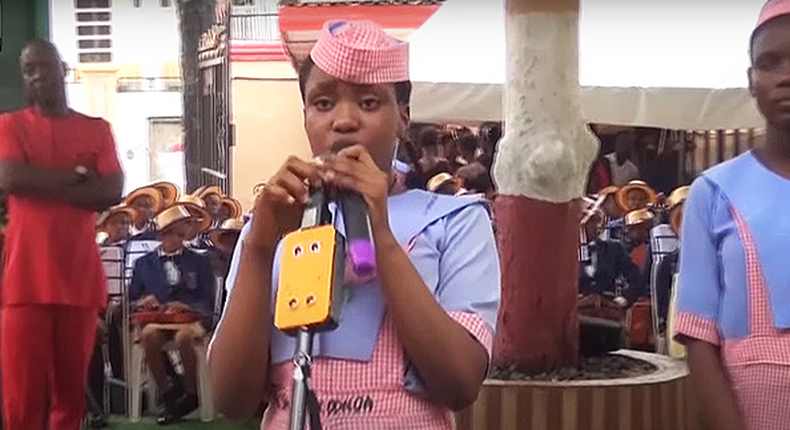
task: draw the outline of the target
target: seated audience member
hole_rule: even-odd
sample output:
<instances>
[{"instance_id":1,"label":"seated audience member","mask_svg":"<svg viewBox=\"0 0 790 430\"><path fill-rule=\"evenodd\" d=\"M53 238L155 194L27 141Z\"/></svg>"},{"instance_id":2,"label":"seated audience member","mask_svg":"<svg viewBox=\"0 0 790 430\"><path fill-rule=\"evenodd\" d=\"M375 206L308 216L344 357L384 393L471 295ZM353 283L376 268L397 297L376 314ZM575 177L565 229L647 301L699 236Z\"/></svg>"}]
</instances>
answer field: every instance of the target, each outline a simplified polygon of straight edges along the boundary
<instances>
[{"instance_id":1,"label":"seated audience member","mask_svg":"<svg viewBox=\"0 0 790 430\"><path fill-rule=\"evenodd\" d=\"M238 218L226 220L220 227L209 230L208 237L213 245L209 250L207 255L211 263L214 275L226 280L227 278L234 250L238 241L241 231L244 225L243 219ZM225 292L223 288L223 296L221 308L224 308L225 298Z\"/></svg>"},{"instance_id":2,"label":"seated audience member","mask_svg":"<svg viewBox=\"0 0 790 430\"><path fill-rule=\"evenodd\" d=\"M185 238L187 248L197 252L204 252L212 246L205 233L211 226L213 218L207 210L203 200L193 195L183 195L176 204L182 206L187 209L191 217L187 223L186 240Z\"/></svg>"},{"instance_id":3,"label":"seated audience member","mask_svg":"<svg viewBox=\"0 0 790 430\"><path fill-rule=\"evenodd\" d=\"M133 230L131 240L156 240L156 224L154 220L155 215L163 208L162 199L162 195L157 188L150 186L144 186L133 191L126 197L124 204L134 209L137 213L137 217L133 222Z\"/></svg>"},{"instance_id":4,"label":"seated audience member","mask_svg":"<svg viewBox=\"0 0 790 430\"><path fill-rule=\"evenodd\" d=\"M97 232L103 237L99 242L99 246L122 246L130 238L132 221L137 217L136 211L132 208L123 204L111 208L100 216L97 221Z\"/></svg>"},{"instance_id":5,"label":"seated audience member","mask_svg":"<svg viewBox=\"0 0 790 430\"><path fill-rule=\"evenodd\" d=\"M626 230L626 241L625 246L631 259L640 271L642 279L638 289L633 291L629 291L629 295L632 300L637 300L647 295L649 290L649 286L650 274L652 266L652 259L649 240L649 232L653 222L654 216L649 210L645 209L633 211L628 213L625 218Z\"/></svg>"},{"instance_id":6,"label":"seated audience member","mask_svg":"<svg viewBox=\"0 0 790 430\"><path fill-rule=\"evenodd\" d=\"M662 258L657 267L656 284L657 303L659 314L659 326L662 332L666 328L666 324L672 293L673 278L679 272L679 264L680 248L679 243L675 250ZM680 187L673 192L669 198L669 209L670 227L679 240L682 222L683 207L691 187Z\"/></svg>"},{"instance_id":7,"label":"seated audience member","mask_svg":"<svg viewBox=\"0 0 790 430\"><path fill-rule=\"evenodd\" d=\"M618 190L616 198L618 206L626 213L637 210L647 208L657 203L658 199L657 193L643 181L634 180L630 182Z\"/></svg>"},{"instance_id":8,"label":"seated audience member","mask_svg":"<svg viewBox=\"0 0 790 430\"><path fill-rule=\"evenodd\" d=\"M466 166L460 168L456 173L456 177L459 183L460 190L458 195L475 194L487 194L492 191L493 188L490 179L489 171L480 163L474 162Z\"/></svg>"},{"instance_id":9,"label":"seated audience member","mask_svg":"<svg viewBox=\"0 0 790 430\"><path fill-rule=\"evenodd\" d=\"M223 196L221 200L220 205L218 212L217 224L220 225L225 221L229 219L233 219L241 217L243 210L241 203L237 199L227 196Z\"/></svg>"},{"instance_id":10,"label":"seated audience member","mask_svg":"<svg viewBox=\"0 0 790 430\"><path fill-rule=\"evenodd\" d=\"M179 200L181 196L181 191L177 185L173 183L165 181L158 181L149 185L158 190L162 197L162 208L166 208L171 206Z\"/></svg>"},{"instance_id":11,"label":"seated audience member","mask_svg":"<svg viewBox=\"0 0 790 430\"><path fill-rule=\"evenodd\" d=\"M129 290L129 298L135 311L161 311L167 313L194 311L202 316L202 323L170 325L148 324L142 328L140 339L145 352L146 362L155 380L157 386L161 388L164 410L158 419L160 424L169 424L180 421L182 417L197 408L197 391L195 341L206 335L206 329L210 328L213 310L214 288L210 265L205 257L195 253L184 246L190 221L194 219L183 205L174 205L160 213L156 218L161 242L161 246L136 261ZM180 355L184 371L183 387L168 378L166 356L162 352L167 341L173 341Z\"/></svg>"},{"instance_id":12,"label":"seated audience member","mask_svg":"<svg viewBox=\"0 0 790 430\"><path fill-rule=\"evenodd\" d=\"M629 299L620 295L615 281L619 278L624 278L627 282L629 287L627 292L638 291L643 289L641 285L643 281L638 268L629 257L626 250L621 242L601 238L601 230L603 226L603 213L596 209L588 209L582 222L582 237L587 238L580 251L579 278L579 293L584 296L594 294L607 298L620 306L624 306L636 300L628 294Z\"/></svg>"},{"instance_id":13,"label":"seated audience member","mask_svg":"<svg viewBox=\"0 0 790 430\"><path fill-rule=\"evenodd\" d=\"M220 209L224 195L223 191L217 186L214 185L210 186L205 186L198 189L193 194L204 201L206 209L213 218L211 226L218 226L221 222L218 221L220 216Z\"/></svg>"},{"instance_id":14,"label":"seated audience member","mask_svg":"<svg viewBox=\"0 0 790 430\"><path fill-rule=\"evenodd\" d=\"M496 150L496 146L502 137L502 129L500 123L496 122L485 122L480 125L479 131L480 147L477 156L477 160L489 171L491 171Z\"/></svg>"},{"instance_id":15,"label":"seated audience member","mask_svg":"<svg viewBox=\"0 0 790 430\"><path fill-rule=\"evenodd\" d=\"M477 137L473 133L468 133L462 135L458 140L458 149L460 153L458 157L456 157L455 161L458 167L458 168L469 165L476 160L476 155L479 145Z\"/></svg>"},{"instance_id":16,"label":"seated audience member","mask_svg":"<svg viewBox=\"0 0 790 430\"><path fill-rule=\"evenodd\" d=\"M458 185L454 177L448 173L444 172L436 175L429 180L427 186L427 190L439 194L449 195L454 196L458 191Z\"/></svg>"},{"instance_id":17,"label":"seated audience member","mask_svg":"<svg viewBox=\"0 0 790 430\"><path fill-rule=\"evenodd\" d=\"M603 188L598 194L596 198L602 202L600 206L603 212L604 220L604 226L602 238L609 240L625 241L625 226L624 217L625 213L621 207L617 204L617 193L619 189L614 186Z\"/></svg>"},{"instance_id":18,"label":"seated audience member","mask_svg":"<svg viewBox=\"0 0 790 430\"><path fill-rule=\"evenodd\" d=\"M447 159L443 157L439 154L439 132L434 126L427 126L421 130L418 138L418 142L422 152L422 156L418 161L425 182L439 173L450 171L450 165Z\"/></svg>"}]
</instances>

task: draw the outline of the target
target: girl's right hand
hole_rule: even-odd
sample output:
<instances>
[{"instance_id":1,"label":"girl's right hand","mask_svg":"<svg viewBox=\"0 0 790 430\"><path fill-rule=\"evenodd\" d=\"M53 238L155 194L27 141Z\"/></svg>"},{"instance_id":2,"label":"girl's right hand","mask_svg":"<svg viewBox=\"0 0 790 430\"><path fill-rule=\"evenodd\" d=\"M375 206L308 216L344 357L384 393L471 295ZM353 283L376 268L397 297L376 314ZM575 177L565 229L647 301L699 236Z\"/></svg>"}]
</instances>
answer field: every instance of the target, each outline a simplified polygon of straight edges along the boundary
<instances>
[{"instance_id":1,"label":"girl's right hand","mask_svg":"<svg viewBox=\"0 0 790 430\"><path fill-rule=\"evenodd\" d=\"M321 178L324 169L321 163L304 161L292 155L280 169L267 183L256 197L252 228L249 234L245 239L245 243L255 248L273 251L279 239L285 234L299 228L304 208L309 201L310 195L310 187L320 187L324 184Z\"/></svg>"}]
</instances>

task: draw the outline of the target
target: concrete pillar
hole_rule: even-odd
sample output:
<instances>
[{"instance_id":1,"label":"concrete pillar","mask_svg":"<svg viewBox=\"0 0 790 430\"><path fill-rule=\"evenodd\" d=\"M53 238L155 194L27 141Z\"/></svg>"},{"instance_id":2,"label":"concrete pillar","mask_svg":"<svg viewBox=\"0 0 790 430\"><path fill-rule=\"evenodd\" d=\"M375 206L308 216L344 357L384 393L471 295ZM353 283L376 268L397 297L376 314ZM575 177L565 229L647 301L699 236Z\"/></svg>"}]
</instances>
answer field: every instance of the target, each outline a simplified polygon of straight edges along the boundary
<instances>
[{"instance_id":1,"label":"concrete pillar","mask_svg":"<svg viewBox=\"0 0 790 430\"><path fill-rule=\"evenodd\" d=\"M587 173L597 150L597 142L582 119L578 78L578 36L579 0L506 0L507 76L505 98L506 133L499 146L493 173L501 194L494 203L503 273L503 295L494 350L495 364L516 366L533 371L574 364L578 357L578 324L576 311L578 274L577 248L580 207L578 200L583 194Z\"/></svg>"}]
</instances>

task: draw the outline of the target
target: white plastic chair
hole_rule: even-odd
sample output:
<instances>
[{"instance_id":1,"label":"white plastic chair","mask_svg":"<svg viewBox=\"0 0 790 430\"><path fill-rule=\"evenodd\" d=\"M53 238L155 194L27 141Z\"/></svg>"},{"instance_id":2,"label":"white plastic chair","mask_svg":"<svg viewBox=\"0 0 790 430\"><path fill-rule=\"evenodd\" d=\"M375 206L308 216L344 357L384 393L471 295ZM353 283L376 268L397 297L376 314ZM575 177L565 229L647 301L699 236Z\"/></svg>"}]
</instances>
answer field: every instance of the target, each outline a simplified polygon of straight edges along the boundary
<instances>
[{"instance_id":1,"label":"white plastic chair","mask_svg":"<svg viewBox=\"0 0 790 430\"><path fill-rule=\"evenodd\" d=\"M130 343L130 337L129 332L126 328L129 319L128 312L125 263L126 259L126 253L124 248L120 246L101 246L100 251L101 259L107 280L108 292L108 299L120 306L122 326L121 330L122 354L123 366L125 374L124 380L120 380L114 377L110 361L110 354L107 340L103 341L102 350L105 380L103 396L105 413L109 413L108 409L110 402L110 385L116 385L122 387L126 397L125 401L128 405L128 392ZM109 312L105 318L108 328L110 325L110 316Z\"/></svg>"},{"instance_id":2,"label":"white plastic chair","mask_svg":"<svg viewBox=\"0 0 790 430\"><path fill-rule=\"evenodd\" d=\"M144 387L148 397L149 412L156 409L156 387L155 382L144 363L145 352L140 342L135 342L132 348L131 368L130 421L135 423L140 421L141 411L141 395ZM197 358L197 377L199 408L198 413L201 420L205 422L213 421L216 417L213 402L206 355L210 338L206 336L194 346ZM169 350L173 350L173 344L170 342L164 347Z\"/></svg>"}]
</instances>

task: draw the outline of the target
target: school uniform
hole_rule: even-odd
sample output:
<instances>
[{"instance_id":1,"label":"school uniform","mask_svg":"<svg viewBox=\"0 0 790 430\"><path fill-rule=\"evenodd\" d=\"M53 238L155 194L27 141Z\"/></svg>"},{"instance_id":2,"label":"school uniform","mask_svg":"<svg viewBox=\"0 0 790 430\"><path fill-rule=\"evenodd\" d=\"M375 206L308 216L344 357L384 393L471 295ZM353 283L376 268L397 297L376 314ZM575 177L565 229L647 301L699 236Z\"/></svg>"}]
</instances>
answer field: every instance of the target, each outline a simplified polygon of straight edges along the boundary
<instances>
[{"instance_id":1,"label":"school uniform","mask_svg":"<svg viewBox=\"0 0 790 430\"><path fill-rule=\"evenodd\" d=\"M453 429L453 415L450 410L431 404L424 396L423 382L404 354L393 324L387 313L386 304L377 279L365 284L348 286L351 299L343 306L341 322L336 330L315 334L313 353L312 384L321 405L321 421L325 427L341 430L361 428L394 429L398 428ZM490 356L500 296L500 267L489 215L481 198L444 196L416 190L388 198L389 221L392 231L437 301L449 315L483 345ZM288 422L295 339L278 331L272 324L269 407L265 415L263 427L269 429L286 429ZM249 224L244 227L232 261L227 283L228 295L232 294L244 240L251 228ZM279 265L275 263L272 282L272 304L276 296ZM342 215L335 216L335 225L342 234L344 230ZM282 250L278 248L274 261L279 261Z\"/></svg>"},{"instance_id":2,"label":"school uniform","mask_svg":"<svg viewBox=\"0 0 790 430\"><path fill-rule=\"evenodd\" d=\"M790 181L775 174L760 163L753 153L749 152L706 172L694 182L688 199L685 203L681 239L679 286L674 324L678 340L697 339L720 347L722 360L748 430L785 429L790 421L790 296L790 269L787 246L790 241L790 204L786 196L790 195Z\"/></svg>"},{"instance_id":3,"label":"school uniform","mask_svg":"<svg viewBox=\"0 0 790 430\"><path fill-rule=\"evenodd\" d=\"M602 234L601 238L605 240L614 240L622 242L626 242L626 236L625 231L626 227L624 218L618 218L610 221L604 224L604 230Z\"/></svg>"},{"instance_id":4,"label":"school uniform","mask_svg":"<svg viewBox=\"0 0 790 430\"><path fill-rule=\"evenodd\" d=\"M94 344L98 310L106 305L107 296L105 276L96 242L95 215L90 210L41 198L10 193L8 197L9 217L5 238L4 271L2 281L2 321L0 325L4 417L6 430L43 428L48 421L50 430L78 429L85 410L85 393L88 365ZM29 164L45 168L69 170L81 165L103 176L122 173L110 127L106 121L76 113L64 117L50 118L41 115L35 107L29 107L0 117L0 160Z\"/></svg>"},{"instance_id":5,"label":"school uniform","mask_svg":"<svg viewBox=\"0 0 790 430\"><path fill-rule=\"evenodd\" d=\"M644 280L638 268L630 259L622 243L615 241L597 239L587 244L588 260L580 262L579 271L579 292L584 295L596 294L612 298L619 295L616 280L621 277L627 282L628 286L623 295L632 304L644 290L643 284Z\"/></svg>"},{"instance_id":6,"label":"school uniform","mask_svg":"<svg viewBox=\"0 0 790 430\"><path fill-rule=\"evenodd\" d=\"M158 241L158 229L154 221L150 220L139 230L134 231L129 241Z\"/></svg>"},{"instance_id":7,"label":"school uniform","mask_svg":"<svg viewBox=\"0 0 790 430\"><path fill-rule=\"evenodd\" d=\"M139 258L135 263L131 282L129 288L129 298L131 303L149 295L154 295L161 304L178 301L187 305L204 316L202 323L205 329L210 329L213 312L214 292L214 284L210 264L205 257L185 248L168 255L160 248Z\"/></svg>"}]
</instances>

